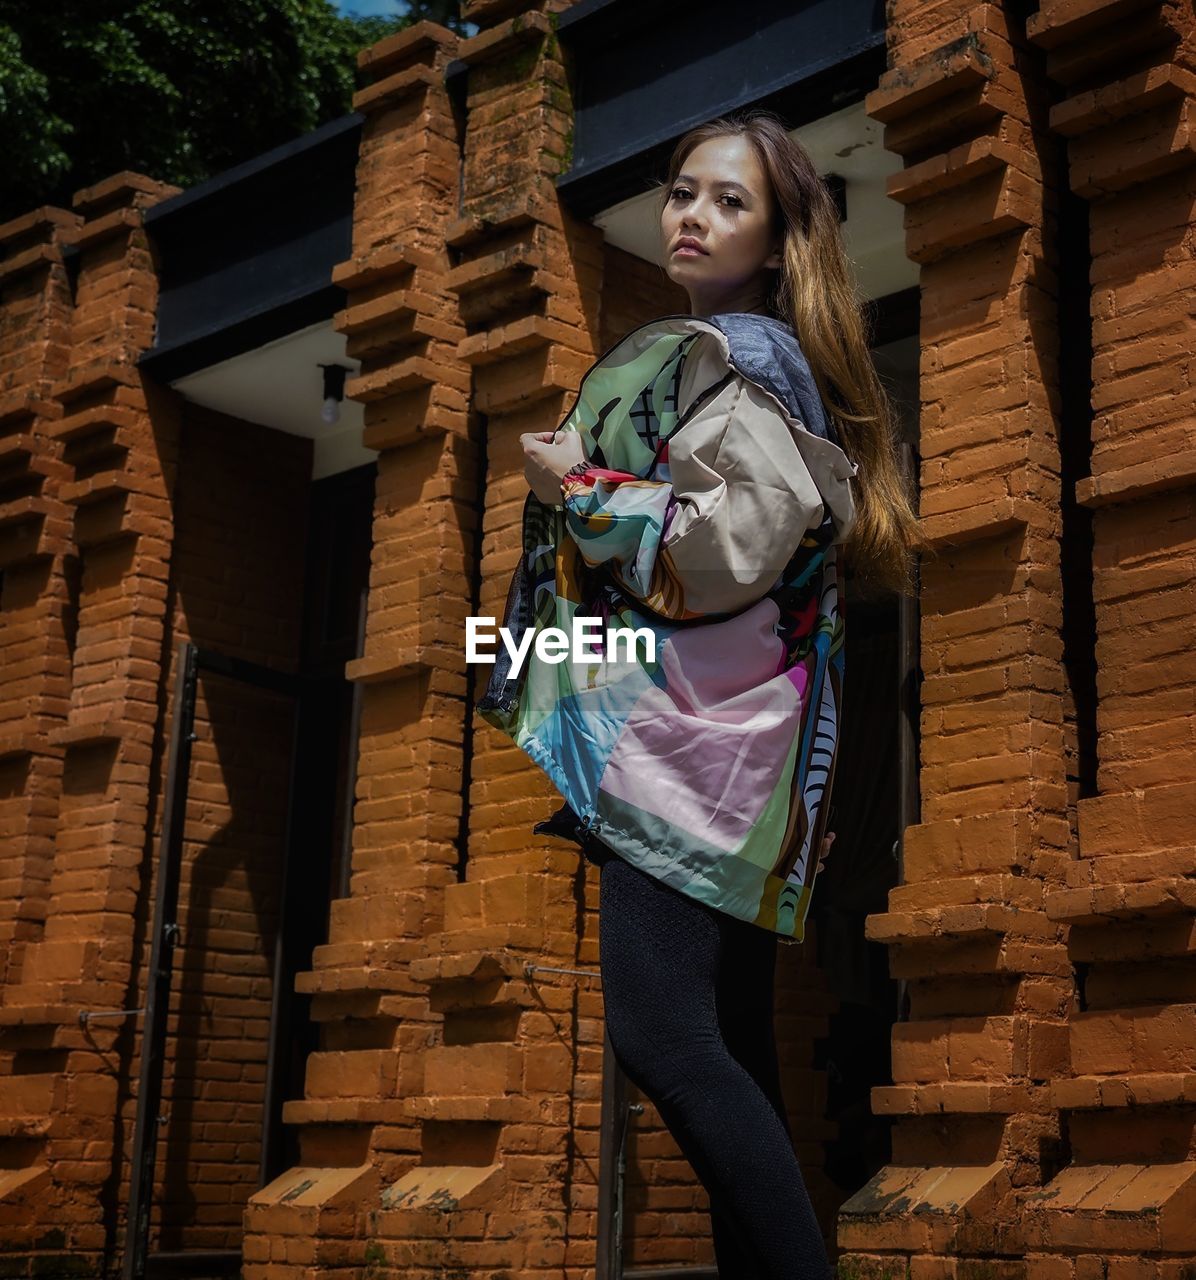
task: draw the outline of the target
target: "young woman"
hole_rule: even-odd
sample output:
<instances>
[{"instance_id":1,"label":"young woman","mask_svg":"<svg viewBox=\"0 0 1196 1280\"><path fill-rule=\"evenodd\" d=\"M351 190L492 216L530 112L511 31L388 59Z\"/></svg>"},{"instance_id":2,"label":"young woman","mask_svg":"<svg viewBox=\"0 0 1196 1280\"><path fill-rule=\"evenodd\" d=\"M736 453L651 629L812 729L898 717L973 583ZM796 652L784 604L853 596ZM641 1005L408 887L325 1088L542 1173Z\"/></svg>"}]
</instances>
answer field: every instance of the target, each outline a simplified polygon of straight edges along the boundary
<instances>
[{"instance_id":1,"label":"young woman","mask_svg":"<svg viewBox=\"0 0 1196 1280\"><path fill-rule=\"evenodd\" d=\"M731 1280L824 1280L828 1257L796 1156L780 1086L773 1028L773 981L777 940L801 941L815 877L830 844L824 800L833 778L844 671L839 552L852 556L856 576L905 591L918 530L896 459L891 409L873 367L841 240L837 208L807 154L772 113L751 110L695 128L676 147L662 193L660 228L664 270L688 293L690 312L649 321L621 339L587 371L572 409L557 431L523 435L529 493L522 523L524 550L508 595L505 623L516 636L585 619L636 627L655 640L655 654L620 657L608 638L593 652L556 661L530 650L519 672L500 657L478 711L544 767L566 804L535 830L574 839L601 869L599 944L606 1021L612 1047L627 1076L651 1099L708 1192L718 1272Z\"/></svg>"}]
</instances>

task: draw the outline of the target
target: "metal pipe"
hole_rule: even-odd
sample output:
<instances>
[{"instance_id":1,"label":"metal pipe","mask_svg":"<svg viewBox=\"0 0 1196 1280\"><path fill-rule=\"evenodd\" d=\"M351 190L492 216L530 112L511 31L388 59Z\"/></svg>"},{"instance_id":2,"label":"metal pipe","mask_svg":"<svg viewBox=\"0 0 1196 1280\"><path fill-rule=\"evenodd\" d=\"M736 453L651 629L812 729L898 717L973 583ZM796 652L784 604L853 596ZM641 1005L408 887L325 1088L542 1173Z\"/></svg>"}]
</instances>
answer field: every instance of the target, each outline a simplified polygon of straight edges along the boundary
<instances>
[{"instance_id":1,"label":"metal pipe","mask_svg":"<svg viewBox=\"0 0 1196 1280\"><path fill-rule=\"evenodd\" d=\"M143 1280L148 1252L155 1165L159 1128L164 1118L160 1113L174 948L178 936L177 915L188 779L194 736L198 664L197 646L185 641L178 646L165 801L157 864L157 880L146 988L146 1013L140 1049L140 1069L130 1182L127 1240L122 1266L122 1280Z\"/></svg>"},{"instance_id":2,"label":"metal pipe","mask_svg":"<svg viewBox=\"0 0 1196 1280\"><path fill-rule=\"evenodd\" d=\"M920 798L918 756L920 701L918 682L920 597L919 586L919 562L914 562L914 595L901 595L898 601L898 824L899 834L895 849L898 884L904 884L904 835L906 828L920 821ZM907 441L900 444L900 460L909 492L917 493L916 465L912 447ZM897 1022L908 1019L908 983L904 977L898 980L897 997Z\"/></svg>"},{"instance_id":3,"label":"metal pipe","mask_svg":"<svg viewBox=\"0 0 1196 1280\"><path fill-rule=\"evenodd\" d=\"M78 1012L78 1020L82 1026L86 1026L89 1021L104 1018L121 1018L143 1014L147 1011L143 1008L110 1011L100 1010L87 1010Z\"/></svg>"},{"instance_id":4,"label":"metal pipe","mask_svg":"<svg viewBox=\"0 0 1196 1280\"><path fill-rule=\"evenodd\" d=\"M525 975L530 978L533 971L543 971L570 974L593 977L601 977L600 972L540 965L529 962L525 965Z\"/></svg>"},{"instance_id":5,"label":"metal pipe","mask_svg":"<svg viewBox=\"0 0 1196 1280\"><path fill-rule=\"evenodd\" d=\"M702 1265L652 1268L634 1268L623 1271L621 1280L719 1280L719 1273L716 1267Z\"/></svg>"}]
</instances>

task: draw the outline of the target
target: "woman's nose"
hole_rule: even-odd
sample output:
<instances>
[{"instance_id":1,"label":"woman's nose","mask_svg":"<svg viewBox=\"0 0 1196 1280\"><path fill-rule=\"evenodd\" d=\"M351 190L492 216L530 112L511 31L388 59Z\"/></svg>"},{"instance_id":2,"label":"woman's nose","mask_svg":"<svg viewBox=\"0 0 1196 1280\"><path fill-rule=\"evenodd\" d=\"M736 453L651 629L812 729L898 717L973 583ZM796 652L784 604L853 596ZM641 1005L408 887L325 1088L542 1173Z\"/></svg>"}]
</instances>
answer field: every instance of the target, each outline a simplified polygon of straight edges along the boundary
<instances>
[{"instance_id":1,"label":"woman's nose","mask_svg":"<svg viewBox=\"0 0 1196 1280\"><path fill-rule=\"evenodd\" d=\"M691 202L688 208L682 211L681 218L683 225L688 226L701 227L704 223L705 217L704 213L696 202Z\"/></svg>"}]
</instances>

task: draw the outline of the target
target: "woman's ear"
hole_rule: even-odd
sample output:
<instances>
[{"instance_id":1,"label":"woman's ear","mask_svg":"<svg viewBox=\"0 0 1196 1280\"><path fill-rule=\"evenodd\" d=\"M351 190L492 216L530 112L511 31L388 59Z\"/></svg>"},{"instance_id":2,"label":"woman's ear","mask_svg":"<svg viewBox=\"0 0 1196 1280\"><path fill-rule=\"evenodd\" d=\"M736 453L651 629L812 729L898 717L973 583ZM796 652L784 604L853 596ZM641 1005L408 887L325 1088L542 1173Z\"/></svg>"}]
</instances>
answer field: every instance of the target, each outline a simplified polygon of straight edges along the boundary
<instances>
[{"instance_id":1,"label":"woman's ear","mask_svg":"<svg viewBox=\"0 0 1196 1280\"><path fill-rule=\"evenodd\" d=\"M766 268L773 269L780 269L783 261L783 240L775 243L774 249L765 260L762 265Z\"/></svg>"}]
</instances>

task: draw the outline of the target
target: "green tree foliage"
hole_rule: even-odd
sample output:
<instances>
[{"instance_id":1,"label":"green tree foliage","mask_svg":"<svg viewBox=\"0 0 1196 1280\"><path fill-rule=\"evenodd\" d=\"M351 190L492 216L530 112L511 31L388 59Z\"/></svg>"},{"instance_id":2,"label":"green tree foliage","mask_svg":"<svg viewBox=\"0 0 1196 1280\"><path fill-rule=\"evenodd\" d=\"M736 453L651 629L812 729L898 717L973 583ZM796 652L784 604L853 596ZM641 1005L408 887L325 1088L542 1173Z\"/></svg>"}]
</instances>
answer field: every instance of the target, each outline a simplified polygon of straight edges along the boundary
<instances>
[{"instance_id":1,"label":"green tree foliage","mask_svg":"<svg viewBox=\"0 0 1196 1280\"><path fill-rule=\"evenodd\" d=\"M357 51L425 17L465 34L455 1L414 4L399 18L343 14L325 0L0 0L0 128L4 163L0 171L0 223L45 203L69 208L72 193L121 170L134 170L185 188L347 113L357 84Z\"/></svg>"}]
</instances>

